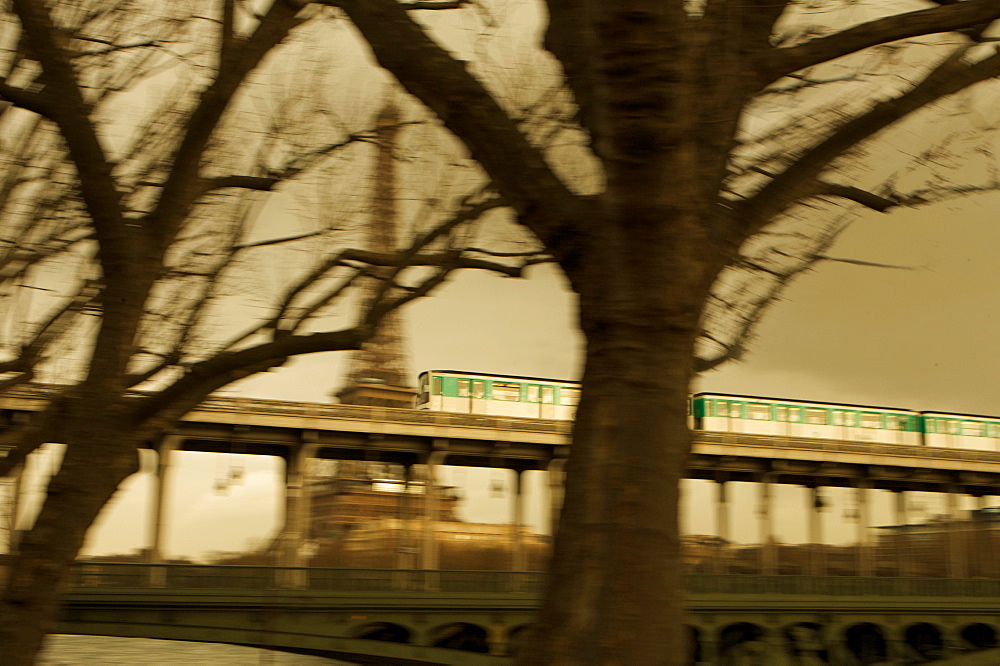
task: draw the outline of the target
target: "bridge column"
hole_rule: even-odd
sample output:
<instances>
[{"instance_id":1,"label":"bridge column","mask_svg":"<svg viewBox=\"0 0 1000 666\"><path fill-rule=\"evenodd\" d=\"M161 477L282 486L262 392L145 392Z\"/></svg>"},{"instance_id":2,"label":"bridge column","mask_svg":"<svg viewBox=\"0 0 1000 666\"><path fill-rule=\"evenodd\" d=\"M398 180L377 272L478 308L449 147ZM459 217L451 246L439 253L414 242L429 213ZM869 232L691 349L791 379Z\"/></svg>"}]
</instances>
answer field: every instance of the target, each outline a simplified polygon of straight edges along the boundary
<instances>
[{"instance_id":1,"label":"bridge column","mask_svg":"<svg viewBox=\"0 0 1000 666\"><path fill-rule=\"evenodd\" d=\"M908 522L906 507L906 499L904 490L895 490L895 522L897 529L894 538L894 546L896 559L897 571L897 576L906 576L908 572L906 543L907 535L904 527Z\"/></svg>"},{"instance_id":2,"label":"bridge column","mask_svg":"<svg viewBox=\"0 0 1000 666\"><path fill-rule=\"evenodd\" d=\"M399 537L396 543L396 551L394 557L395 567L401 570L418 568L415 559L417 550L414 544L413 530L412 497L413 465L408 463L404 465L403 480L403 494L400 499L398 516L400 521Z\"/></svg>"},{"instance_id":3,"label":"bridge column","mask_svg":"<svg viewBox=\"0 0 1000 666\"><path fill-rule=\"evenodd\" d=\"M977 499L977 507L979 511L978 519L974 525L976 532L976 549L979 571L977 575L981 577L993 577L997 574L994 562L992 544L992 534L984 511L988 506L988 496L980 495Z\"/></svg>"},{"instance_id":4,"label":"bridge column","mask_svg":"<svg viewBox=\"0 0 1000 666\"><path fill-rule=\"evenodd\" d=\"M773 535L771 508L771 474L764 474L759 478L760 502L758 509L759 535L761 541L760 560L762 575L773 575L777 573L777 566Z\"/></svg>"},{"instance_id":5,"label":"bridge column","mask_svg":"<svg viewBox=\"0 0 1000 666\"><path fill-rule=\"evenodd\" d=\"M766 626L762 642L764 647L764 655L767 666L785 666L789 664L788 653L783 636L779 635L777 626Z\"/></svg>"},{"instance_id":6,"label":"bridge column","mask_svg":"<svg viewBox=\"0 0 1000 666\"><path fill-rule=\"evenodd\" d=\"M512 556L510 560L511 571L525 571L527 566L522 527L524 523L524 499L522 478L523 470L514 469L512 504L511 536Z\"/></svg>"},{"instance_id":7,"label":"bridge column","mask_svg":"<svg viewBox=\"0 0 1000 666\"><path fill-rule=\"evenodd\" d=\"M811 575L825 575L826 571L825 554L822 531L822 517L821 510L823 506L823 502L820 492L820 487L816 485L810 486L808 513L808 524L811 558L808 569Z\"/></svg>"},{"instance_id":8,"label":"bridge column","mask_svg":"<svg viewBox=\"0 0 1000 666\"><path fill-rule=\"evenodd\" d=\"M438 501L437 468L447 457L447 440L434 440L433 449L427 456L425 462L426 470L424 490L423 532L421 546L421 568L427 570L436 570L440 568L439 563L438 541L436 528L438 520Z\"/></svg>"},{"instance_id":9,"label":"bridge column","mask_svg":"<svg viewBox=\"0 0 1000 666\"><path fill-rule=\"evenodd\" d=\"M173 452L180 448L184 438L176 435L167 435L162 438L155 450L157 459L155 476L150 483L152 494L150 510L147 526L148 531L146 561L151 565L149 573L149 586L166 586L166 570L160 566L163 562L163 539L166 526L166 493Z\"/></svg>"},{"instance_id":10,"label":"bridge column","mask_svg":"<svg viewBox=\"0 0 1000 666\"><path fill-rule=\"evenodd\" d=\"M869 483L864 480L859 480L856 487L857 507L857 529L856 536L858 552L858 576L870 577L875 575L872 549L869 547L867 531L869 523L869 511L867 493Z\"/></svg>"},{"instance_id":11,"label":"bridge column","mask_svg":"<svg viewBox=\"0 0 1000 666\"><path fill-rule=\"evenodd\" d=\"M507 628L501 624L494 623L489 626L487 630L487 642L490 655L499 656L505 655L507 651Z\"/></svg>"},{"instance_id":12,"label":"bridge column","mask_svg":"<svg viewBox=\"0 0 1000 666\"><path fill-rule=\"evenodd\" d=\"M18 522L18 514L20 510L24 471L24 464L22 463L13 468L7 478L7 486L9 495L1 500L7 503L7 514L5 518L6 526L0 529L0 533L6 531L7 536L6 553L13 554L17 552L19 539Z\"/></svg>"},{"instance_id":13,"label":"bridge column","mask_svg":"<svg viewBox=\"0 0 1000 666\"><path fill-rule=\"evenodd\" d=\"M711 624L701 632L700 643L701 661L698 663L705 664L716 664L718 659L719 642L718 638L719 632L719 628Z\"/></svg>"},{"instance_id":14,"label":"bridge column","mask_svg":"<svg viewBox=\"0 0 1000 666\"><path fill-rule=\"evenodd\" d=\"M967 550L965 542L966 533L964 521L961 521L958 505L959 495L955 488L949 488L947 494L947 508L949 523L948 537L947 541L948 577L953 578L967 578Z\"/></svg>"},{"instance_id":15,"label":"bridge column","mask_svg":"<svg viewBox=\"0 0 1000 666\"><path fill-rule=\"evenodd\" d=\"M278 557L278 566L295 568L305 566L304 557L304 549L309 536L309 518L311 499L305 481L308 460L313 457L318 447L316 443L316 433L312 431L304 431L299 444L290 452L286 461L285 476L285 507L284 524L279 533ZM289 586L296 588L306 586L305 572L296 572L286 581Z\"/></svg>"},{"instance_id":16,"label":"bridge column","mask_svg":"<svg viewBox=\"0 0 1000 666\"><path fill-rule=\"evenodd\" d=\"M907 642L905 636L905 628L902 626L891 626L886 628L885 635L887 656L892 664L903 664L910 663L913 656L913 651Z\"/></svg>"},{"instance_id":17,"label":"bridge column","mask_svg":"<svg viewBox=\"0 0 1000 666\"><path fill-rule=\"evenodd\" d=\"M730 518L727 497L726 479L716 479L718 492L717 511L717 531L719 542L716 558L715 567L716 573L725 574L729 573Z\"/></svg>"},{"instance_id":18,"label":"bridge column","mask_svg":"<svg viewBox=\"0 0 1000 666\"><path fill-rule=\"evenodd\" d=\"M566 458L555 458L550 460L547 467L550 510L550 534L554 538L558 528L560 516L564 500L564 486L565 474L564 470Z\"/></svg>"}]
</instances>

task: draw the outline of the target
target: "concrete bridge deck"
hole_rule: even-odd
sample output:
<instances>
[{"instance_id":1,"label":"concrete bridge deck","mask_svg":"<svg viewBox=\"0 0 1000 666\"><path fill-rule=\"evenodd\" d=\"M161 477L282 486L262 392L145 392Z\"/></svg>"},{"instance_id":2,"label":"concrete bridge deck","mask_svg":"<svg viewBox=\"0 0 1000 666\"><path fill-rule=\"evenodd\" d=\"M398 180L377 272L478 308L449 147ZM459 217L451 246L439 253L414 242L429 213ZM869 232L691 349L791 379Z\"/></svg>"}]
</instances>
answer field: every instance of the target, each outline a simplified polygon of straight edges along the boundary
<instances>
[{"instance_id":1,"label":"concrete bridge deck","mask_svg":"<svg viewBox=\"0 0 1000 666\"><path fill-rule=\"evenodd\" d=\"M493 467L501 465L521 470L546 469L550 463L567 457L572 422L416 410L234 398L211 398L187 415L170 434L174 439L173 449L279 456L287 460L308 443L312 454L320 458L374 460L408 465L425 461L431 452L440 451L443 464ZM760 481L765 474L769 482L850 487L863 478L870 488L959 493L985 496L1000 486L1000 452L730 433L695 431L688 473L691 478ZM47 399L45 388L26 387L0 398L0 411L11 413L41 409Z\"/></svg>"}]
</instances>

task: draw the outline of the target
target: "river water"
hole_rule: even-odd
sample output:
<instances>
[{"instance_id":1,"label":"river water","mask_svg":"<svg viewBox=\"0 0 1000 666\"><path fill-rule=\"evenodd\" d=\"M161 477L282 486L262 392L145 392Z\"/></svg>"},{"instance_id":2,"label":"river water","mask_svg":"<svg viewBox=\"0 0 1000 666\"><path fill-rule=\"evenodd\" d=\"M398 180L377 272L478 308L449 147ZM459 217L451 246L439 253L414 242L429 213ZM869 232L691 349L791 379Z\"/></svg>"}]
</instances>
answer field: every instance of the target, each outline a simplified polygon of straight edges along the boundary
<instances>
[{"instance_id":1,"label":"river water","mask_svg":"<svg viewBox=\"0 0 1000 666\"><path fill-rule=\"evenodd\" d=\"M169 666L178 665L190 666L199 665L230 666L325 666L346 665L346 662L318 657L289 654L252 648L219 644L112 637L65 635L52 635L47 638L37 664L43 666L122 666L145 665Z\"/></svg>"}]
</instances>

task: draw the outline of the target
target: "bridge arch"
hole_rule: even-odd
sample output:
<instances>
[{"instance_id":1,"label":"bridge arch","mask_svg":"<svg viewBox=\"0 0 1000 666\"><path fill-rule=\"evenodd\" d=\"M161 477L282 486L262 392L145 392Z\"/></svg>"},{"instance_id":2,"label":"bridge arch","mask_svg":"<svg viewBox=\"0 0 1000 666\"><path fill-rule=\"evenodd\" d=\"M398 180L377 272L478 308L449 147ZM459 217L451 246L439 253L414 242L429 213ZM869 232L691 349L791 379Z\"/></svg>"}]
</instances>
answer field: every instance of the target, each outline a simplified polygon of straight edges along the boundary
<instances>
[{"instance_id":1,"label":"bridge arch","mask_svg":"<svg viewBox=\"0 0 1000 666\"><path fill-rule=\"evenodd\" d=\"M526 632L531 626L530 622L512 627L507 631L506 647L505 654L508 656L516 656L521 645L526 636Z\"/></svg>"},{"instance_id":2,"label":"bridge arch","mask_svg":"<svg viewBox=\"0 0 1000 666\"><path fill-rule=\"evenodd\" d=\"M688 624L686 627L687 649L687 662L688 666L694 666L702 661L702 630L697 626Z\"/></svg>"},{"instance_id":3,"label":"bridge arch","mask_svg":"<svg viewBox=\"0 0 1000 666\"><path fill-rule=\"evenodd\" d=\"M980 622L965 625L960 631L960 635L964 642L975 651L988 649L992 649L998 647L998 634L996 628L988 624Z\"/></svg>"},{"instance_id":4,"label":"bridge arch","mask_svg":"<svg viewBox=\"0 0 1000 666\"><path fill-rule=\"evenodd\" d=\"M388 642L401 643L410 643L412 634L410 630L402 625L390 622L372 622L352 628L350 632L350 637L355 638Z\"/></svg>"},{"instance_id":5,"label":"bridge arch","mask_svg":"<svg viewBox=\"0 0 1000 666\"><path fill-rule=\"evenodd\" d=\"M764 628L749 622L738 622L724 626L719 633L718 653L720 666L726 666L740 664L756 655L764 653L765 648L762 642L765 632Z\"/></svg>"},{"instance_id":6,"label":"bridge arch","mask_svg":"<svg viewBox=\"0 0 1000 666\"><path fill-rule=\"evenodd\" d=\"M927 661L937 660L944 657L944 639L941 631L936 625L926 622L920 622L909 625L905 630L904 638L908 646L922 658Z\"/></svg>"},{"instance_id":7,"label":"bridge arch","mask_svg":"<svg viewBox=\"0 0 1000 666\"><path fill-rule=\"evenodd\" d=\"M435 627L430 633L430 646L446 648L469 652L484 653L489 653L488 634L486 629L478 625L464 622L456 622Z\"/></svg>"},{"instance_id":8,"label":"bridge arch","mask_svg":"<svg viewBox=\"0 0 1000 666\"><path fill-rule=\"evenodd\" d=\"M871 622L861 622L849 626L844 633L844 645L860 664L865 665L879 663L888 659L886 635L883 627Z\"/></svg>"},{"instance_id":9,"label":"bridge arch","mask_svg":"<svg viewBox=\"0 0 1000 666\"><path fill-rule=\"evenodd\" d=\"M795 658L797 663L802 660L808 663L830 663L830 657L829 650L824 637L825 627L817 622L801 621L784 626L783 633L787 655Z\"/></svg>"}]
</instances>

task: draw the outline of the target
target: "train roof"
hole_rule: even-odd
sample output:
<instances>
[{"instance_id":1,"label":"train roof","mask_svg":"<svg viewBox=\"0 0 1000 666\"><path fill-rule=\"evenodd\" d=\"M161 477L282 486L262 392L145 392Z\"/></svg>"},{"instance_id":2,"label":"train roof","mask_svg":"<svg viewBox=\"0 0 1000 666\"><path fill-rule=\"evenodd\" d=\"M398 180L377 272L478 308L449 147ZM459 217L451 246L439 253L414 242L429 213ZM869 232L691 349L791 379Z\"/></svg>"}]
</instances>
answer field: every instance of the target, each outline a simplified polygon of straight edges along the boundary
<instances>
[{"instance_id":1,"label":"train roof","mask_svg":"<svg viewBox=\"0 0 1000 666\"><path fill-rule=\"evenodd\" d=\"M806 405L815 405L819 407L844 407L853 409L879 411L889 411L916 414L921 413L914 410L892 407L886 407L871 405L865 405L846 403L832 403L808 400L746 395L717 393L711 392L700 392L692 396L693 398L706 397L746 400L768 402L783 402Z\"/></svg>"},{"instance_id":2,"label":"train roof","mask_svg":"<svg viewBox=\"0 0 1000 666\"><path fill-rule=\"evenodd\" d=\"M429 374L446 374L468 376L487 377L500 379L523 380L547 382L579 386L579 381L559 379L528 376L522 376L469 371L441 370L427 370L420 373L420 375Z\"/></svg>"},{"instance_id":3,"label":"train roof","mask_svg":"<svg viewBox=\"0 0 1000 666\"><path fill-rule=\"evenodd\" d=\"M992 416L975 414L969 414L934 411L920 411L920 415L951 417L956 417L964 419L972 418L977 419L993 420L994 421L1000 420L1000 417L996 416Z\"/></svg>"}]
</instances>

